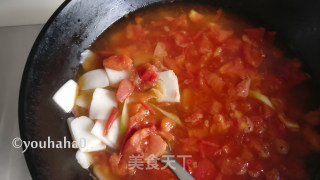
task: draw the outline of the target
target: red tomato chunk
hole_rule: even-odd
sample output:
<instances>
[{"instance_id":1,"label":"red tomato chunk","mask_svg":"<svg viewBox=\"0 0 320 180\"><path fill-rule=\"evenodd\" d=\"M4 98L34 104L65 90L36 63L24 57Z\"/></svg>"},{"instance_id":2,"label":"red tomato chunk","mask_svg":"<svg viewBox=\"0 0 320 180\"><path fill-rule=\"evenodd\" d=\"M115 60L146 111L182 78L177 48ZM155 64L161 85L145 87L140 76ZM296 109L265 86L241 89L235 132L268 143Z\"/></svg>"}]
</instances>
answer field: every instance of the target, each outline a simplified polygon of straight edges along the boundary
<instances>
[{"instance_id":1,"label":"red tomato chunk","mask_svg":"<svg viewBox=\"0 0 320 180\"><path fill-rule=\"evenodd\" d=\"M130 96L133 92L134 91L134 87L131 81L127 79L125 79L121 81L119 85L118 89L116 93L116 97L117 101L120 101L118 102L123 103L126 98Z\"/></svg>"},{"instance_id":2,"label":"red tomato chunk","mask_svg":"<svg viewBox=\"0 0 320 180\"><path fill-rule=\"evenodd\" d=\"M114 55L109 57L103 61L103 66L111 69L120 71L121 70L127 70L131 68L132 66L132 59L125 55Z\"/></svg>"}]
</instances>

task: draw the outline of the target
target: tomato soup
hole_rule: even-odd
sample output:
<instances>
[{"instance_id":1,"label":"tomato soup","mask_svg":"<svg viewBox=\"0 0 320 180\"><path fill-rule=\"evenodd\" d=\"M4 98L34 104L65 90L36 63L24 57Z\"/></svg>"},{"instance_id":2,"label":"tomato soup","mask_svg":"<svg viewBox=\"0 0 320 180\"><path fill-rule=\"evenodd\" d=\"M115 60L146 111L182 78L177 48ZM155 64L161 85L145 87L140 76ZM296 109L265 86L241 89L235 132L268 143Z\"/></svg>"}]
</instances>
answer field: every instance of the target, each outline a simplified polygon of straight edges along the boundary
<instances>
[{"instance_id":1,"label":"tomato soup","mask_svg":"<svg viewBox=\"0 0 320 180\"><path fill-rule=\"evenodd\" d=\"M305 159L309 151L320 151L320 137L313 128L319 124L319 111L315 109L304 110L298 102L292 104L290 93L294 91L298 85L311 77L301 70L301 62L295 58L289 58L275 43L276 32L267 32L263 27L254 27L220 9L214 9L209 7L188 5L174 5L147 9L130 15L106 31L91 47L91 56L86 58L79 70L80 91L73 111L76 117L88 116L95 125L94 130L99 122L104 131L90 131L106 144L106 149L89 152L92 159L92 166L98 178L131 179L178 179L165 164L158 160L168 153L168 144L174 157L195 179L266 179L270 180L283 179L305 179L309 178L305 165ZM106 70L108 83L97 88L90 88L89 83L98 80L99 76L87 75L93 71L103 77ZM101 108L110 106L104 117Z\"/></svg>"}]
</instances>

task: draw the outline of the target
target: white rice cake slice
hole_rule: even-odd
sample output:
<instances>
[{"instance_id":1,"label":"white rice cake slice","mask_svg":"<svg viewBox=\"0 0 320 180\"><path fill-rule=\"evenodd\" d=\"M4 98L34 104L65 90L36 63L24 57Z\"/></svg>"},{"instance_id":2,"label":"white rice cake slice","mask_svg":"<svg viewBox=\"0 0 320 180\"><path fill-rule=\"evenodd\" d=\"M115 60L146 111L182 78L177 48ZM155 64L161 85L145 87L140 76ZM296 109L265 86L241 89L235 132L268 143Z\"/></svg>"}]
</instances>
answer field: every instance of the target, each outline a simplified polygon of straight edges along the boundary
<instances>
[{"instance_id":1,"label":"white rice cake slice","mask_svg":"<svg viewBox=\"0 0 320 180\"><path fill-rule=\"evenodd\" d=\"M65 112L67 113L71 112L72 108L73 108L76 96L78 89L78 85L75 81L71 80L69 80L54 94L53 99L56 104Z\"/></svg>"},{"instance_id":2,"label":"white rice cake slice","mask_svg":"<svg viewBox=\"0 0 320 180\"><path fill-rule=\"evenodd\" d=\"M169 71L164 71L159 73L159 80L162 80L164 85L164 95L159 99L157 100L160 102L180 102L180 97L179 88L178 79L174 72L171 70L167 70Z\"/></svg>"},{"instance_id":3,"label":"white rice cake slice","mask_svg":"<svg viewBox=\"0 0 320 180\"><path fill-rule=\"evenodd\" d=\"M75 156L77 161L81 166L82 168L87 169L89 168L92 163L93 165L93 159L91 154L90 153L82 152L79 150L77 151Z\"/></svg>"},{"instance_id":4,"label":"white rice cake slice","mask_svg":"<svg viewBox=\"0 0 320 180\"><path fill-rule=\"evenodd\" d=\"M109 80L110 86L115 87L117 87L120 81L124 79L129 77L129 72L126 70L119 71L108 68L105 68L105 70L108 76Z\"/></svg>"},{"instance_id":5,"label":"white rice cake slice","mask_svg":"<svg viewBox=\"0 0 320 180\"><path fill-rule=\"evenodd\" d=\"M117 118L113 123L106 136L103 136L104 129L106 125L107 121L108 120L100 121L96 121L96 122L91 132L91 133L97 137L102 141L109 147L113 149L117 149L119 147L120 143L120 122L120 118Z\"/></svg>"},{"instance_id":6,"label":"white rice cake slice","mask_svg":"<svg viewBox=\"0 0 320 180\"><path fill-rule=\"evenodd\" d=\"M99 151L105 149L106 147L99 139L90 133L94 125L93 121L87 117L86 116L82 116L72 120L71 118L69 121L70 127L72 135L74 139L78 144L79 150L82 152L86 152Z\"/></svg>"},{"instance_id":7,"label":"white rice cake slice","mask_svg":"<svg viewBox=\"0 0 320 180\"><path fill-rule=\"evenodd\" d=\"M109 86L109 81L107 73L102 69L97 69L95 70L94 70L87 72L80 77L80 81L83 82L82 86L82 90L86 90L98 88L101 88Z\"/></svg>"},{"instance_id":8,"label":"white rice cake slice","mask_svg":"<svg viewBox=\"0 0 320 180\"><path fill-rule=\"evenodd\" d=\"M89 112L89 116L91 119L98 120L106 120L109 116L113 107L117 107L117 103L115 97L115 93L109 90L104 89L100 88L96 88L93 94Z\"/></svg>"},{"instance_id":9,"label":"white rice cake slice","mask_svg":"<svg viewBox=\"0 0 320 180\"><path fill-rule=\"evenodd\" d=\"M72 117L69 117L67 120L68 127L73 141L74 139L75 141L75 138L72 131L71 126L71 122L76 118Z\"/></svg>"},{"instance_id":10,"label":"white rice cake slice","mask_svg":"<svg viewBox=\"0 0 320 180\"><path fill-rule=\"evenodd\" d=\"M88 49L87 49L81 53L80 60L80 64L82 64L88 59L96 59L97 57L97 55L95 53Z\"/></svg>"}]
</instances>

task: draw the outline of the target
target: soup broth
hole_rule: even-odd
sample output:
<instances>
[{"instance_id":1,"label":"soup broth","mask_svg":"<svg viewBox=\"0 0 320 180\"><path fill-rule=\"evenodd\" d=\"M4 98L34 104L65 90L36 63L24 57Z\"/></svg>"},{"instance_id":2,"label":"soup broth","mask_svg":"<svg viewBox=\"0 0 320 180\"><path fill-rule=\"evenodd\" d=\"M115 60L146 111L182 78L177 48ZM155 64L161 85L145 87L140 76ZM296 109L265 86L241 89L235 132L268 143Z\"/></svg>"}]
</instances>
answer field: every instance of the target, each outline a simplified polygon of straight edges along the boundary
<instances>
[{"instance_id":1,"label":"soup broth","mask_svg":"<svg viewBox=\"0 0 320 180\"><path fill-rule=\"evenodd\" d=\"M298 85L311 77L301 70L301 61L285 56L282 50L274 45L276 32L266 32L263 27L254 27L242 20L219 9L196 5L170 5L145 9L132 14L118 22L101 35L91 47L92 55L86 59L78 71L80 90L78 95L87 106L77 103L73 110L76 117L87 116L95 123L104 122L104 130L101 138L111 136L113 124L118 122L119 133L111 147L107 142L107 150L91 152L93 170L98 177L121 179L177 179L164 162L158 160L167 154L167 144L171 146L172 153L178 162L196 179L308 179L305 166L305 159L309 151L320 151L320 137L313 128L319 124L319 111L312 109L303 109L298 102L292 103L292 93ZM94 105L96 89L83 89L88 84L85 74L94 70L106 68L109 84L99 90L110 94L114 100L113 108L108 110L106 119L95 118Z\"/></svg>"}]
</instances>

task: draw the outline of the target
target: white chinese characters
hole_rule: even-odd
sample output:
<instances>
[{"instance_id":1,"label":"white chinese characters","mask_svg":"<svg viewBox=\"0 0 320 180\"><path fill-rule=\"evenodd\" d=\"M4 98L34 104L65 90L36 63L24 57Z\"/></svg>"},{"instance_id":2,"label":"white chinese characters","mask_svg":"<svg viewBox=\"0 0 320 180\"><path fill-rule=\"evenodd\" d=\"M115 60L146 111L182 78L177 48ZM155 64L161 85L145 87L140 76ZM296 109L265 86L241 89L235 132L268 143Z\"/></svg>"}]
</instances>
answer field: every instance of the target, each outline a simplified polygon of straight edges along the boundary
<instances>
[{"instance_id":1,"label":"white chinese characters","mask_svg":"<svg viewBox=\"0 0 320 180\"><path fill-rule=\"evenodd\" d=\"M173 163L175 163L175 157L179 159L179 158L182 159L182 166L185 170L186 164L188 161L192 156L190 155L176 155L178 156L172 155L162 155L161 158L157 158L154 154L152 154L146 157L142 154L136 154L138 155L133 154L129 156L128 166L130 170L135 170L133 169L142 170L163 170L167 168L174 169ZM161 165L157 162L160 162L164 165Z\"/></svg>"}]
</instances>

